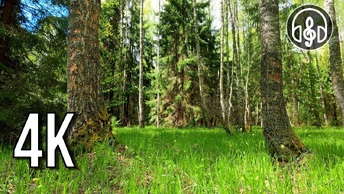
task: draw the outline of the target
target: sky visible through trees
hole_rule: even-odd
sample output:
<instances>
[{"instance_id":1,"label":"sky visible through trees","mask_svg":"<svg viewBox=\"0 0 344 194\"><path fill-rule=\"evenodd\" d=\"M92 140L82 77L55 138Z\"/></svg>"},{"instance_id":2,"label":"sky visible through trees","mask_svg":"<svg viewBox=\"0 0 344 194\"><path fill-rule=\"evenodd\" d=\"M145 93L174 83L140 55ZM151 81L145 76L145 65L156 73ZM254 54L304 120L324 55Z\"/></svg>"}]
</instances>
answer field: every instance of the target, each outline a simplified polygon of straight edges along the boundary
<instances>
[{"instance_id":1,"label":"sky visible through trees","mask_svg":"<svg viewBox=\"0 0 344 194\"><path fill-rule=\"evenodd\" d=\"M34 30L35 26L36 26L38 21L45 17L50 16L63 17L67 17L68 15L68 10L66 7L56 4L53 3L49 0L38 0L40 1L34 0L23 0L21 1L22 11L26 19L26 20L22 22L22 26L25 28L29 30Z\"/></svg>"}]
</instances>

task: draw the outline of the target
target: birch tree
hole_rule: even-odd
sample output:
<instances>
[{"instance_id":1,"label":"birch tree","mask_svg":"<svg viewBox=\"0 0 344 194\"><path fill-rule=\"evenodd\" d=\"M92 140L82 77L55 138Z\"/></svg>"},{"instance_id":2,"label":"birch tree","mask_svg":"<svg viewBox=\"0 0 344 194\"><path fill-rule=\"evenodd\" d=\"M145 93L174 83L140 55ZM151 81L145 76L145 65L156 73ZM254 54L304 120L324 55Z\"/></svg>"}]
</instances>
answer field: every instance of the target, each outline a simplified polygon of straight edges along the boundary
<instances>
[{"instance_id":1,"label":"birch tree","mask_svg":"<svg viewBox=\"0 0 344 194\"><path fill-rule=\"evenodd\" d=\"M343 64L341 57L341 50L340 46L338 28L336 18L336 14L334 4L334 0L325 0L325 8L326 10L329 14L332 19L333 23L333 33L331 38L329 42L330 56L330 65L331 73L333 88L336 100L342 114L342 124L344 127L344 88L343 67L342 68Z\"/></svg>"},{"instance_id":2,"label":"birch tree","mask_svg":"<svg viewBox=\"0 0 344 194\"><path fill-rule=\"evenodd\" d=\"M223 128L225 129L227 133L230 133L230 131L228 127L228 121L227 117L225 101L224 92L224 55L224 39L225 19L224 15L225 16L224 12L225 8L224 4L224 0L222 0L221 3L221 19L222 23L221 30L221 34L220 53L220 81L219 85L220 89L220 99L222 118Z\"/></svg>"}]
</instances>

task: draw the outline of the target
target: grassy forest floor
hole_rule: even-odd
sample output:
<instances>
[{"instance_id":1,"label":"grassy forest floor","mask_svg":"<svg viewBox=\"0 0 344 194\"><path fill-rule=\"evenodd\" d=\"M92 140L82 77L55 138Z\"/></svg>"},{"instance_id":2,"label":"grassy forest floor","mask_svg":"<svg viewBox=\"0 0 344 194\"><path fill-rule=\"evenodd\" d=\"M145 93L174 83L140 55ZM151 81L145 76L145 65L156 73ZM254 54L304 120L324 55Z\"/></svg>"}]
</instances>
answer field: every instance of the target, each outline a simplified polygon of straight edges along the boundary
<instances>
[{"instance_id":1,"label":"grassy forest floor","mask_svg":"<svg viewBox=\"0 0 344 194\"><path fill-rule=\"evenodd\" d=\"M65 168L60 157L60 169L29 169L29 159L22 160L12 159L13 149L0 147L0 193L344 193L344 131L339 128L327 128L319 129L306 127L295 129L307 147L313 152L313 156L304 162L302 166L279 167L273 164L266 150L261 129L255 128L251 134L243 134L236 132L233 136L229 136L222 129L168 129L164 130L151 128L145 129L130 128L116 129L115 132L119 140L125 147L115 150L106 143L97 145L92 153L81 155L76 158L78 169L72 170Z\"/></svg>"}]
</instances>

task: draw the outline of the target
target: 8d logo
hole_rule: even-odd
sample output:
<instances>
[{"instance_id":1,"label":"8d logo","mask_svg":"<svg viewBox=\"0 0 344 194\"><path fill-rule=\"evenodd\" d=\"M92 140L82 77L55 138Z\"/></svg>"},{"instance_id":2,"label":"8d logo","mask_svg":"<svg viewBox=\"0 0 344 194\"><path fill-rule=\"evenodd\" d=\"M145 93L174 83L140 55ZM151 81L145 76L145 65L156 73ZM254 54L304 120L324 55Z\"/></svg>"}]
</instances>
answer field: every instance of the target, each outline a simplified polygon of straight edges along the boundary
<instances>
[{"instance_id":1,"label":"8d logo","mask_svg":"<svg viewBox=\"0 0 344 194\"><path fill-rule=\"evenodd\" d=\"M313 50L317 49L326 44L332 35L332 30L333 24L331 19L327 12L321 8L317 6L313 5L305 5L299 7L295 9L289 17L287 21L287 33L289 38L293 44L302 49L309 50Z\"/></svg>"}]
</instances>

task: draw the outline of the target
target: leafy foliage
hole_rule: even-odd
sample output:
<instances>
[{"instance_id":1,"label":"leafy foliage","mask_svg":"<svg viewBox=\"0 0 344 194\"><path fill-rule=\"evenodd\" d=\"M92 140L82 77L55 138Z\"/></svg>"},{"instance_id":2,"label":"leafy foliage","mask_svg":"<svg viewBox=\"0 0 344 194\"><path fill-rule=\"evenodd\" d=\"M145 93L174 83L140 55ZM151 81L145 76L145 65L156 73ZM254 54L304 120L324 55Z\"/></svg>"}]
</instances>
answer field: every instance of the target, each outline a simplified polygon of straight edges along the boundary
<instances>
[{"instance_id":1,"label":"leafy foliage","mask_svg":"<svg viewBox=\"0 0 344 194\"><path fill-rule=\"evenodd\" d=\"M23 125L29 112L38 112L42 114L53 111L64 114L66 107L66 86L65 67L66 61L65 57L67 17L60 17L48 16L39 20L36 25L36 29L32 28L28 29L17 25L13 25L9 28L5 25L0 25L0 32L2 37L6 37L9 41L10 51L6 53L7 57L6 62L0 65L1 88L0 93L0 127L2 128L5 140L13 138L12 131L15 135ZM18 15L18 20L21 20L21 8L14 13Z\"/></svg>"}]
</instances>

